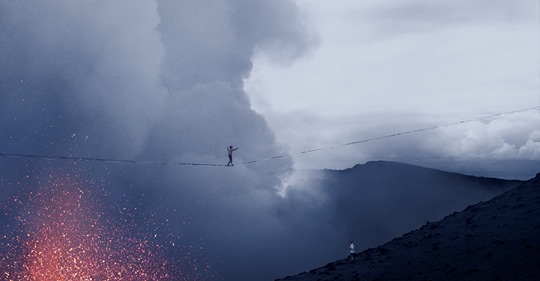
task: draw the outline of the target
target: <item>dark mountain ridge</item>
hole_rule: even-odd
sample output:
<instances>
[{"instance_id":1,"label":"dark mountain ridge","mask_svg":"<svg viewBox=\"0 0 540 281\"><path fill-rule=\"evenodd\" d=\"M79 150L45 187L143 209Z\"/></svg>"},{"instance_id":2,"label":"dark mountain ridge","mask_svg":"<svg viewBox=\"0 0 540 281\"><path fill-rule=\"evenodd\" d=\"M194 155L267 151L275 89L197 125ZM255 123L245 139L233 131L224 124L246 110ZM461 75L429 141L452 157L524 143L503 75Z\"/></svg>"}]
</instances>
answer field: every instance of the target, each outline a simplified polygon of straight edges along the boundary
<instances>
[{"instance_id":1,"label":"dark mountain ridge","mask_svg":"<svg viewBox=\"0 0 540 281\"><path fill-rule=\"evenodd\" d=\"M340 171L334 171L326 170L320 184L328 197L331 208L335 215L333 222L342 222L347 225L348 232L352 240L362 237L371 244L361 244L357 246L372 246L384 242L383 238L389 239L419 226L427 221L438 220L448 214L462 209L471 204L490 199L495 196L523 182L522 181L477 177L448 172L395 162L377 161L355 166L353 168ZM371 231L373 235L365 233Z\"/></svg>"},{"instance_id":2,"label":"dark mountain ridge","mask_svg":"<svg viewBox=\"0 0 540 281\"><path fill-rule=\"evenodd\" d=\"M417 229L376 248L371 248L355 255L354 260L343 259L295 276L288 277L280 280L417 280L540 280L540 173L535 178L523 183L504 193L486 202L482 202L468 207L460 212L456 212L437 222L428 223Z\"/></svg>"},{"instance_id":3,"label":"dark mountain ridge","mask_svg":"<svg viewBox=\"0 0 540 281\"><path fill-rule=\"evenodd\" d=\"M490 189L504 188L524 182L520 180L512 180L484 177L480 177L445 171L404 163L387 161L371 161L364 164L358 164L349 169L339 170L323 170L324 174L335 175L348 180L352 180L358 184L370 182L402 184L412 182L414 179L414 184L423 183L429 183L434 180L439 185L441 177L445 179L447 185L459 188L464 186L456 186L452 184L462 181L466 182L466 186L478 184L485 185Z\"/></svg>"},{"instance_id":4,"label":"dark mountain ridge","mask_svg":"<svg viewBox=\"0 0 540 281\"><path fill-rule=\"evenodd\" d=\"M377 246L423 225L428 221L436 221L453 212L463 210L466 206L490 199L523 182L519 181L470 176L407 164L384 161L375 161L343 170L318 170L304 171L305 180L290 188L285 199L276 211L277 215L300 235L294 243L298 250L293 251L297 263L279 266L283 274L292 274L325 264L330 260L337 260L347 255L348 240L354 240L357 251Z\"/></svg>"}]
</instances>

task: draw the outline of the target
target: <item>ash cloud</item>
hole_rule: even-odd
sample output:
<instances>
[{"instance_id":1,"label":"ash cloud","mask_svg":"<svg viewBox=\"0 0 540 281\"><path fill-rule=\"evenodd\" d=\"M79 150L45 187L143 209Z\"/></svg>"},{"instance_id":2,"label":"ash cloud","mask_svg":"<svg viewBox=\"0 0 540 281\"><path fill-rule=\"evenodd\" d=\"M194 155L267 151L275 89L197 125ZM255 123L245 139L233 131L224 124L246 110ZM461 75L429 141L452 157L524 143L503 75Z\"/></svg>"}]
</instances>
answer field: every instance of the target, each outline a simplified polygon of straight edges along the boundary
<instances>
[{"instance_id":1,"label":"ash cloud","mask_svg":"<svg viewBox=\"0 0 540 281\"><path fill-rule=\"evenodd\" d=\"M130 157L141 149L149 129L160 113L166 93L158 77L163 48L159 41L159 34L154 30L159 21L155 4L148 3L135 5L127 12L124 5L87 2L70 3L64 0L37 4L28 2L2 1L1 33L2 87L4 121L2 127L3 142L9 140L7 144L10 151L42 153L65 152L67 148L84 155L119 157Z\"/></svg>"},{"instance_id":2,"label":"ash cloud","mask_svg":"<svg viewBox=\"0 0 540 281\"><path fill-rule=\"evenodd\" d=\"M51 1L40 3L25 1L1 1L0 6L0 118L0 143L3 152L173 162L177 161L227 164L226 145L240 146L235 158L236 163L283 154L285 150L278 144L263 118L252 110L247 96L243 90L243 81L252 69L251 58L255 50L266 52L277 59L290 60L304 53L311 45L310 36L305 32L296 6L290 1L79 1ZM108 193L105 202L114 209L135 210L142 227L157 236L175 236L208 262L215 277L236 280L257 276L273 278L277 268L290 262L271 249L286 247L289 239L271 238L291 236L273 210L280 200L277 194L282 178L292 171L292 163L286 159L262 165L216 168L121 165L13 159L0 159L3 206L9 206L11 196L31 191L50 172L60 167L96 179ZM33 178L33 182L18 190L16 182L25 177ZM144 224L149 217L164 224L151 227Z\"/></svg>"}]
</instances>

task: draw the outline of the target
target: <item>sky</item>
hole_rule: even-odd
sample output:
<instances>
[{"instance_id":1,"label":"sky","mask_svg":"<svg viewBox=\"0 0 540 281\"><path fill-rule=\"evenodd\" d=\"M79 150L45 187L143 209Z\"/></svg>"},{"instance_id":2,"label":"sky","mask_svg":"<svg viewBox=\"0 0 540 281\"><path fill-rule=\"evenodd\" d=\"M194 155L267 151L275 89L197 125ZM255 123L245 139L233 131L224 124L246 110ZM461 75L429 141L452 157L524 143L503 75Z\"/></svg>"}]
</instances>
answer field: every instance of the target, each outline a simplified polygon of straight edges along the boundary
<instances>
[{"instance_id":1,"label":"sky","mask_svg":"<svg viewBox=\"0 0 540 281\"><path fill-rule=\"evenodd\" d=\"M70 243L90 244L98 257L106 256L110 265L103 270L95 256L87 256L88 272L123 272L124 259L141 261L132 266L165 267L164 271L152 272L158 281L180 270L184 276L173 280L248 280L255 276L266 280L297 271L298 266L328 260L325 252L315 250L327 241L341 241L345 232L341 227L317 234L318 219L306 215L324 205L325 195L302 190L300 199L286 197L287 186L311 185L295 173L306 168L344 169L371 160L393 160L438 167L459 162L462 172L490 170L493 164L509 178L530 176L515 173L517 161L534 161L540 159L540 116L537 109L494 120L485 120L351 146L298 155L298 151L329 146L539 105L538 8L529 1L495 2L394 1L337 1L248 0L50 1L45 2L0 0L0 153L131 160L136 163L120 163L0 157L0 235L2 270L18 264L38 275L48 268L35 268L34 260L52 262L37 249L66 246L53 231L68 226ZM238 147L234 155L235 167L159 165L152 162L227 164L227 146ZM69 264L73 259L58 268L80 268ZM135 253L162 253L157 257ZM294 156L258 161L284 155ZM335 250L338 245L324 245Z\"/></svg>"},{"instance_id":2,"label":"sky","mask_svg":"<svg viewBox=\"0 0 540 281\"><path fill-rule=\"evenodd\" d=\"M305 23L316 45L300 58L292 62L277 61L263 52L255 54L254 68L245 85L254 109L265 117L280 142L294 152L330 146L428 127L453 123L540 105L540 46L539 1L424 1L418 0L396 1L311 1L297 0ZM372 160L385 159L453 169L464 163L476 162L474 166L483 167L494 161L521 160L540 160L540 113L537 109L492 120L482 120L436 130L338 149L293 157L297 168L324 168L341 169ZM460 172L474 172L469 168Z\"/></svg>"}]
</instances>

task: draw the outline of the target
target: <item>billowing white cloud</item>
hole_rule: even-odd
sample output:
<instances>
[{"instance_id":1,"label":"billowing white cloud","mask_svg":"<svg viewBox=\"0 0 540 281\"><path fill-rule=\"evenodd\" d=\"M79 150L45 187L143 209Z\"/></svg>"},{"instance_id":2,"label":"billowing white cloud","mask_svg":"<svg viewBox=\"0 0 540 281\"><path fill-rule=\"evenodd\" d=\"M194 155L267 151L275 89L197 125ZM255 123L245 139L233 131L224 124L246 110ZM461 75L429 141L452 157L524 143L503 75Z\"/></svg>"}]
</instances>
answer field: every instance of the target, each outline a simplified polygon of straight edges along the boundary
<instances>
[{"instance_id":1,"label":"billowing white cloud","mask_svg":"<svg viewBox=\"0 0 540 281\"><path fill-rule=\"evenodd\" d=\"M246 85L255 109L265 116L280 141L288 145L294 152L433 126L442 125L539 105L539 66L536 62L540 60L538 52L538 4L530 1L518 1L510 3L506 1L412 1L346 1L339 4L322 1L297 1L306 11L308 21L318 30L321 44L318 48L289 67L275 66L263 55L256 56L253 72ZM318 155L302 155L295 158L297 167L314 168L345 168L364 161L390 158L396 160L407 161L417 157L463 159L481 157L492 159L535 159L518 152L527 142L527 137L539 128L538 113L533 112L504 116L487 124L476 122L436 131L360 145L356 148L334 151Z\"/></svg>"},{"instance_id":2,"label":"billowing white cloud","mask_svg":"<svg viewBox=\"0 0 540 281\"><path fill-rule=\"evenodd\" d=\"M538 154L532 151L536 142L535 137L539 132L537 124L540 124L540 115L538 111L531 111L518 114L501 119L497 119L486 122L482 122L476 121L441 129L433 134L435 139L440 141L440 145L432 145L428 148L435 156L438 150L443 157L450 157L464 160L482 158L488 160L503 160L507 159L514 160L520 159L529 160L538 160ZM524 153L524 151L532 152L534 153Z\"/></svg>"}]
</instances>

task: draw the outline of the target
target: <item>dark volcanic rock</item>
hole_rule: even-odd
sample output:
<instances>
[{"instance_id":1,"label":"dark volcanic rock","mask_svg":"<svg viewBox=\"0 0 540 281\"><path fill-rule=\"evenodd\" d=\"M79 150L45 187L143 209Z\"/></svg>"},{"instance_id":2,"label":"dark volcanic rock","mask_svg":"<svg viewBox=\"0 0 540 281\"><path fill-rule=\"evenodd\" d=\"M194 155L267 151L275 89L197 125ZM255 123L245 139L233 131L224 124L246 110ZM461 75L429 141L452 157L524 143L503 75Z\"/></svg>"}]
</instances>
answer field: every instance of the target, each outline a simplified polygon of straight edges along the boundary
<instances>
[{"instance_id":1,"label":"dark volcanic rock","mask_svg":"<svg viewBox=\"0 0 540 281\"><path fill-rule=\"evenodd\" d=\"M287 277L281 280L487 280L540 280L540 174L535 178L522 184L488 201L470 206L461 212L453 214L437 222L427 223L422 227L379 247L366 250L356 255L353 261L341 260L296 276Z\"/></svg>"}]
</instances>

